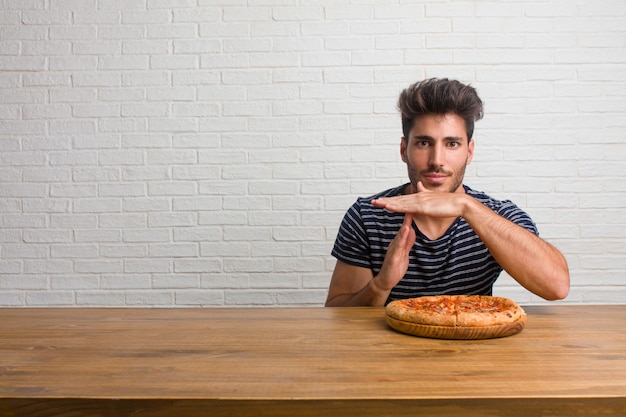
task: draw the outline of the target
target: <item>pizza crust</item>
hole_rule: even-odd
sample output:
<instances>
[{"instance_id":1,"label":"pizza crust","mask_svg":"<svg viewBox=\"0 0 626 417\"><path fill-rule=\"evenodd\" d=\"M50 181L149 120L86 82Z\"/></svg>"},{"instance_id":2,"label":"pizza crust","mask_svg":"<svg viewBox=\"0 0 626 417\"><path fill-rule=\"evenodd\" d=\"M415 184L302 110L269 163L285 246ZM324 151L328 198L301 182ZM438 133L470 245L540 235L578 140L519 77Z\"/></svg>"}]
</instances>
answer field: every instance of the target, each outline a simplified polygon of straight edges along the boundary
<instances>
[{"instance_id":1,"label":"pizza crust","mask_svg":"<svg viewBox=\"0 0 626 417\"><path fill-rule=\"evenodd\" d=\"M454 303L452 296L443 296L429 296L399 300L388 304L386 308L388 315L402 321L420 324L447 326L456 326L456 315Z\"/></svg>"},{"instance_id":2,"label":"pizza crust","mask_svg":"<svg viewBox=\"0 0 626 417\"><path fill-rule=\"evenodd\" d=\"M525 314L522 308L512 300L503 297L470 295L443 295L439 296L429 296L393 301L386 306L386 315L394 319L410 323L426 325L454 327L484 327L502 325L519 321Z\"/></svg>"}]
</instances>

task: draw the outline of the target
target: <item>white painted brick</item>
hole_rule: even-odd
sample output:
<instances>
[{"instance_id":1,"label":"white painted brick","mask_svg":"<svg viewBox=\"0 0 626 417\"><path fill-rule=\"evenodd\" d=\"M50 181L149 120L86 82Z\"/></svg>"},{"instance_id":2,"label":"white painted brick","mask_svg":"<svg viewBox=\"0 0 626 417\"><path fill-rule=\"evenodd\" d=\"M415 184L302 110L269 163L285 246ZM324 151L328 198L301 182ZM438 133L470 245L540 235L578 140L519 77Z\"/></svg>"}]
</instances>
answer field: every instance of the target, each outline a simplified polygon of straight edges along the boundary
<instances>
[{"instance_id":1,"label":"white painted brick","mask_svg":"<svg viewBox=\"0 0 626 417\"><path fill-rule=\"evenodd\" d=\"M252 306L267 306L276 304L276 291L253 291L241 290L239 291L225 291L224 298L224 304L228 306L229 305L235 306L239 305Z\"/></svg>"},{"instance_id":2,"label":"white painted brick","mask_svg":"<svg viewBox=\"0 0 626 417\"><path fill-rule=\"evenodd\" d=\"M174 267L173 271L177 273L205 273L218 272L222 271L223 266L222 265L223 261L213 258L215 259L176 259L173 261Z\"/></svg>"},{"instance_id":3,"label":"white painted brick","mask_svg":"<svg viewBox=\"0 0 626 417\"><path fill-rule=\"evenodd\" d=\"M323 259L315 258L275 258L274 261L275 268L280 271L291 272L316 272L322 270L324 263Z\"/></svg>"},{"instance_id":4,"label":"white painted brick","mask_svg":"<svg viewBox=\"0 0 626 417\"><path fill-rule=\"evenodd\" d=\"M96 126L95 121L91 120L80 120L76 119L68 120L56 119L48 122L49 126L48 129L51 134L65 135L82 134L95 133L97 129Z\"/></svg>"},{"instance_id":5,"label":"white painted brick","mask_svg":"<svg viewBox=\"0 0 626 417\"><path fill-rule=\"evenodd\" d=\"M300 288L300 279L298 275L282 274L277 274L270 276L261 276L257 278L256 276L251 277L250 282L251 286L255 288L267 289L278 288Z\"/></svg>"},{"instance_id":6,"label":"white painted brick","mask_svg":"<svg viewBox=\"0 0 626 417\"><path fill-rule=\"evenodd\" d=\"M170 13L166 10L152 10L128 11L124 10L121 15L121 21L123 24L127 24L131 25L136 24L167 24L170 20Z\"/></svg>"},{"instance_id":7,"label":"white painted brick","mask_svg":"<svg viewBox=\"0 0 626 417\"><path fill-rule=\"evenodd\" d=\"M173 240L176 242L194 242L217 241L221 241L222 234L221 227L203 227L183 228L175 229L173 232Z\"/></svg>"},{"instance_id":8,"label":"white painted brick","mask_svg":"<svg viewBox=\"0 0 626 417\"><path fill-rule=\"evenodd\" d=\"M122 291L76 291L76 300L75 304L78 306L123 306L126 304L125 299L125 293Z\"/></svg>"},{"instance_id":9,"label":"white painted brick","mask_svg":"<svg viewBox=\"0 0 626 417\"><path fill-rule=\"evenodd\" d=\"M203 274L201 280L201 288L220 289L231 289L250 288L249 281L249 274L232 274L220 273L214 274L208 273L210 274Z\"/></svg>"},{"instance_id":10,"label":"white painted brick","mask_svg":"<svg viewBox=\"0 0 626 417\"><path fill-rule=\"evenodd\" d=\"M299 290L297 291L282 291L277 294L277 305L294 306L310 305L312 306L323 307L326 297L327 290Z\"/></svg>"},{"instance_id":11,"label":"white painted brick","mask_svg":"<svg viewBox=\"0 0 626 417\"><path fill-rule=\"evenodd\" d=\"M76 24L88 24L111 25L118 24L120 19L118 11L106 11L96 10L98 7L89 7L89 2L80 2L81 6L73 7L72 2L68 3L63 3L67 6L70 6L73 13L73 18ZM55 8L51 3L51 9ZM57 0L60 2L64 2L64 0ZM85 10L82 10L84 6Z\"/></svg>"},{"instance_id":12,"label":"white painted brick","mask_svg":"<svg viewBox=\"0 0 626 417\"><path fill-rule=\"evenodd\" d=\"M199 195L241 195L246 194L246 188L247 184L242 181L230 181L227 183L215 181L216 182L205 181L200 183L199 190Z\"/></svg>"},{"instance_id":13,"label":"white painted brick","mask_svg":"<svg viewBox=\"0 0 626 417\"><path fill-rule=\"evenodd\" d=\"M27 278L23 275L4 275L0 281L0 289L10 288L16 290L44 290L48 288L48 279L44 277L40 276L32 276Z\"/></svg>"},{"instance_id":14,"label":"white painted brick","mask_svg":"<svg viewBox=\"0 0 626 417\"><path fill-rule=\"evenodd\" d=\"M317 53L313 52L307 53L303 53L301 57L303 67L336 67L349 66L351 62L351 58L350 53L343 51L336 51L330 52L321 52Z\"/></svg>"},{"instance_id":15,"label":"white painted brick","mask_svg":"<svg viewBox=\"0 0 626 417\"><path fill-rule=\"evenodd\" d=\"M194 212L209 211L219 210L222 206L221 200L214 197L190 197L188 198L182 197L180 198L174 198L172 202L174 211L190 211Z\"/></svg>"},{"instance_id":16,"label":"white painted brick","mask_svg":"<svg viewBox=\"0 0 626 417\"><path fill-rule=\"evenodd\" d=\"M123 211L136 212L167 211L170 207L169 199L165 198L139 197L130 197L122 199L122 207Z\"/></svg>"},{"instance_id":17,"label":"white painted brick","mask_svg":"<svg viewBox=\"0 0 626 417\"><path fill-rule=\"evenodd\" d=\"M27 291L25 294L25 306L32 306L53 307L58 306L76 306L76 297L73 291L55 291L47 290L45 291Z\"/></svg>"},{"instance_id":18,"label":"white painted brick","mask_svg":"<svg viewBox=\"0 0 626 417\"><path fill-rule=\"evenodd\" d=\"M98 247L94 244L80 245L76 244L64 245L57 245L59 244L50 246L50 254L52 258L98 258Z\"/></svg>"},{"instance_id":19,"label":"white painted brick","mask_svg":"<svg viewBox=\"0 0 626 417\"><path fill-rule=\"evenodd\" d=\"M486 103L486 118L478 122L476 155L466 174L470 185L517 202L533 215L543 236L561 248L570 263L573 287L567 302L626 302L620 289L625 218L624 145L624 16L626 5L617 2L473 3L432 1L382 5L369 0L347 6L340 1L294 5L282 1L144 0L6 0L0 6L1 69L0 80L0 240L1 306L179 306L322 305L335 260L329 253L342 215L358 195L369 195L407 180L398 152L400 132L396 95L411 82L433 76L445 76L473 83ZM530 303L543 303L504 275L496 291Z\"/></svg>"},{"instance_id":20,"label":"white painted brick","mask_svg":"<svg viewBox=\"0 0 626 417\"><path fill-rule=\"evenodd\" d=\"M195 195L196 185L192 182L173 181L169 182L156 183L148 184L148 196L186 196Z\"/></svg>"},{"instance_id":21,"label":"white painted brick","mask_svg":"<svg viewBox=\"0 0 626 417\"><path fill-rule=\"evenodd\" d=\"M88 105L81 104L77 105L74 105L72 111L74 117L81 118L87 118L110 117L119 117L120 115L124 115L120 110L120 106L116 105Z\"/></svg>"},{"instance_id":22,"label":"white painted brick","mask_svg":"<svg viewBox=\"0 0 626 417\"><path fill-rule=\"evenodd\" d=\"M46 66L44 60L39 57L17 56L3 56L3 58L0 62L0 70L7 71L37 71L44 70Z\"/></svg>"},{"instance_id":23,"label":"white painted brick","mask_svg":"<svg viewBox=\"0 0 626 417\"><path fill-rule=\"evenodd\" d=\"M99 226L103 228L131 228L144 227L146 224L146 215L142 213L132 214L125 214L102 214L98 216L99 220Z\"/></svg>"},{"instance_id":24,"label":"white painted brick","mask_svg":"<svg viewBox=\"0 0 626 417\"><path fill-rule=\"evenodd\" d=\"M155 259L149 259L145 260L124 260L124 273L167 273L172 272L171 260Z\"/></svg>"},{"instance_id":25,"label":"white painted brick","mask_svg":"<svg viewBox=\"0 0 626 417\"><path fill-rule=\"evenodd\" d=\"M24 272L28 274L61 274L68 273L72 272L73 266L73 262L69 260L60 260L56 259L40 260L41 259L34 260L30 259L26 259L24 262Z\"/></svg>"},{"instance_id":26,"label":"white painted brick","mask_svg":"<svg viewBox=\"0 0 626 417\"><path fill-rule=\"evenodd\" d=\"M155 288L178 289L195 288L199 288L199 277L194 274L154 274L152 278L152 287Z\"/></svg>"},{"instance_id":27,"label":"white painted brick","mask_svg":"<svg viewBox=\"0 0 626 417\"><path fill-rule=\"evenodd\" d=\"M170 242L170 234L169 230L165 229L141 229L131 230L127 229L123 231L123 242L132 242L136 243L141 242Z\"/></svg>"},{"instance_id":28,"label":"white painted brick","mask_svg":"<svg viewBox=\"0 0 626 417\"><path fill-rule=\"evenodd\" d=\"M178 243L176 244L153 244L149 245L148 256L153 257L193 257L198 255L198 244Z\"/></svg>"},{"instance_id":29,"label":"white painted brick","mask_svg":"<svg viewBox=\"0 0 626 417\"><path fill-rule=\"evenodd\" d=\"M220 171L219 167L214 166L210 167L202 166L191 166L187 167L172 167L172 179L177 180L199 180L218 179L220 176Z\"/></svg>"},{"instance_id":30,"label":"white painted brick","mask_svg":"<svg viewBox=\"0 0 626 417\"><path fill-rule=\"evenodd\" d=\"M92 89L87 89L75 88L70 90L51 90L49 93L51 103L52 102L63 102L68 103L82 102L86 103L90 102L95 99L96 95L96 91Z\"/></svg>"},{"instance_id":31,"label":"white painted brick","mask_svg":"<svg viewBox=\"0 0 626 417\"><path fill-rule=\"evenodd\" d=\"M146 274L134 274L112 275L103 275L101 280L103 289L123 290L132 289L147 289L151 288L151 283L150 276Z\"/></svg>"},{"instance_id":32,"label":"white painted brick","mask_svg":"<svg viewBox=\"0 0 626 417\"><path fill-rule=\"evenodd\" d=\"M181 212L175 213L150 213L148 216L148 227L179 227L192 226L198 224L197 214L195 213Z\"/></svg>"},{"instance_id":33,"label":"white painted brick","mask_svg":"<svg viewBox=\"0 0 626 417\"><path fill-rule=\"evenodd\" d=\"M321 304L325 301L328 287L330 283L329 273L317 273L315 274L303 274L302 280L303 288L318 289L322 291L323 293L320 300ZM316 298L320 296L321 295L317 295Z\"/></svg>"},{"instance_id":34,"label":"white painted brick","mask_svg":"<svg viewBox=\"0 0 626 417\"><path fill-rule=\"evenodd\" d=\"M229 7L222 10L223 15L222 18L224 22L233 22L268 21L272 18L272 10L268 7Z\"/></svg>"},{"instance_id":35,"label":"white painted brick","mask_svg":"<svg viewBox=\"0 0 626 417\"><path fill-rule=\"evenodd\" d=\"M170 179L170 175L168 169L163 167L150 167L146 168L140 167L136 168L132 167L126 167L123 171L122 176L124 180L132 181L153 180L166 180ZM137 196L142 195L146 193L140 192ZM138 191L140 187L135 186Z\"/></svg>"},{"instance_id":36,"label":"white painted brick","mask_svg":"<svg viewBox=\"0 0 626 417\"><path fill-rule=\"evenodd\" d=\"M21 54L27 56L39 56L43 55L47 56L62 55L67 55L71 52L72 44L68 41L52 41L43 43L39 41L23 41L21 44ZM8 52L7 48L5 51Z\"/></svg>"},{"instance_id":37,"label":"white painted brick","mask_svg":"<svg viewBox=\"0 0 626 417\"><path fill-rule=\"evenodd\" d=\"M0 291L0 305L7 307L11 307L22 306L25 304L25 295L24 291Z\"/></svg>"},{"instance_id":38,"label":"white painted brick","mask_svg":"<svg viewBox=\"0 0 626 417\"><path fill-rule=\"evenodd\" d=\"M99 278L96 276L85 275L73 276L69 276L52 276L50 279L50 288L53 290L96 290L99 286Z\"/></svg>"},{"instance_id":39,"label":"white painted brick","mask_svg":"<svg viewBox=\"0 0 626 417\"><path fill-rule=\"evenodd\" d=\"M184 23L172 23L174 24L154 25L148 26L147 35L147 39L183 39L194 38L196 35L198 30L196 24Z\"/></svg>"},{"instance_id":40,"label":"white painted brick","mask_svg":"<svg viewBox=\"0 0 626 417\"><path fill-rule=\"evenodd\" d=\"M32 227L36 228L41 227L45 227L45 216L32 214L31 215L17 214L2 214L0 217L0 227L7 228L19 228Z\"/></svg>"},{"instance_id":41,"label":"white painted brick","mask_svg":"<svg viewBox=\"0 0 626 417\"><path fill-rule=\"evenodd\" d=\"M150 291L126 291L126 304L130 306L151 306L155 305L166 306L172 306L175 302L175 293L172 291L159 291L154 290Z\"/></svg>"},{"instance_id":42,"label":"white painted brick","mask_svg":"<svg viewBox=\"0 0 626 417\"><path fill-rule=\"evenodd\" d=\"M3 229L4 230L0 230L0 243L12 243L17 244L21 242L22 242L20 230L14 229L9 230Z\"/></svg>"},{"instance_id":43,"label":"white painted brick","mask_svg":"<svg viewBox=\"0 0 626 417\"><path fill-rule=\"evenodd\" d=\"M177 23L180 22L196 22L201 23L212 22L216 22L220 20L220 9L216 7L202 7L198 8L195 7L191 8L173 9L173 22Z\"/></svg>"},{"instance_id":44,"label":"white painted brick","mask_svg":"<svg viewBox=\"0 0 626 417\"><path fill-rule=\"evenodd\" d=\"M175 303L179 306L215 306L224 304L224 295L222 291L208 290L204 290L200 291L196 290L177 290L175 293Z\"/></svg>"},{"instance_id":45,"label":"white painted brick","mask_svg":"<svg viewBox=\"0 0 626 417\"><path fill-rule=\"evenodd\" d=\"M75 271L79 273L119 273L123 271L123 265L121 261L115 260L96 260L98 261L90 260L81 260L75 262Z\"/></svg>"},{"instance_id":46,"label":"white painted brick","mask_svg":"<svg viewBox=\"0 0 626 417\"><path fill-rule=\"evenodd\" d=\"M7 261L3 260L1 261L0 262L0 273L3 274L18 274L22 272L22 262L20 261Z\"/></svg>"},{"instance_id":47,"label":"white painted brick","mask_svg":"<svg viewBox=\"0 0 626 417\"><path fill-rule=\"evenodd\" d=\"M24 229L23 232L23 241L27 243L68 243L72 241L71 232L68 230L60 230L48 229L44 230L28 229Z\"/></svg>"},{"instance_id":48,"label":"white painted brick","mask_svg":"<svg viewBox=\"0 0 626 417\"><path fill-rule=\"evenodd\" d=\"M75 240L77 242L121 242L121 232L117 230L86 229L84 230L74 230Z\"/></svg>"},{"instance_id":49,"label":"white painted brick","mask_svg":"<svg viewBox=\"0 0 626 417\"><path fill-rule=\"evenodd\" d=\"M0 194L4 197L29 198L46 197L48 193L47 192L47 186L40 184L16 185L18 184L0 184Z\"/></svg>"}]
</instances>

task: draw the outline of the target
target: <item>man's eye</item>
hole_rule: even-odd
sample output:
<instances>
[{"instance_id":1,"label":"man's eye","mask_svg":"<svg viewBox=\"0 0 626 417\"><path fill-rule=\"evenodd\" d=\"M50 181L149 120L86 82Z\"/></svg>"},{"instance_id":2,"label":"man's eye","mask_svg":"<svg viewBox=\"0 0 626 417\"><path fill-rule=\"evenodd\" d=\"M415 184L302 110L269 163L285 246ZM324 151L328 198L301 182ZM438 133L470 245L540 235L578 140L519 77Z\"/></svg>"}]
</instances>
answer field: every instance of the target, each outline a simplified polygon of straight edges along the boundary
<instances>
[{"instance_id":1,"label":"man's eye","mask_svg":"<svg viewBox=\"0 0 626 417\"><path fill-rule=\"evenodd\" d=\"M461 146L459 142L449 142L448 145L449 147L454 148Z\"/></svg>"},{"instance_id":2,"label":"man's eye","mask_svg":"<svg viewBox=\"0 0 626 417\"><path fill-rule=\"evenodd\" d=\"M427 147L429 146L429 142L427 141L420 141L416 142L416 144L418 147Z\"/></svg>"}]
</instances>

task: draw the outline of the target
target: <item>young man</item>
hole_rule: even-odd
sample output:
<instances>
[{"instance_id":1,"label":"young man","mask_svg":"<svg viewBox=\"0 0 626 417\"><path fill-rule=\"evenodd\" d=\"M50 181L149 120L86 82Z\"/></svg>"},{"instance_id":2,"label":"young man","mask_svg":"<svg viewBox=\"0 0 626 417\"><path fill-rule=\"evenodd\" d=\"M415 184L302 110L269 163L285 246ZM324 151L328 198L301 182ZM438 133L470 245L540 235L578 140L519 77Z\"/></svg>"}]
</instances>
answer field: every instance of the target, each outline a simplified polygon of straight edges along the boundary
<instances>
[{"instance_id":1,"label":"young man","mask_svg":"<svg viewBox=\"0 0 626 417\"><path fill-rule=\"evenodd\" d=\"M535 294L549 300L565 298L569 291L569 274L566 260L558 250L540 238L535 225L527 214L510 201L498 201L463 184L465 169L472 159L474 150L473 124L483 116L482 102L473 88L457 81L445 79L429 79L412 85L401 93L398 103L402 118L403 137L400 144L401 158L406 165L410 182L367 198L359 198L348 210L341 224L332 253L337 260L330 284L326 306L382 306L393 300L428 295L453 294L474 294L491 295L494 283L503 269L524 287Z\"/></svg>"}]
</instances>

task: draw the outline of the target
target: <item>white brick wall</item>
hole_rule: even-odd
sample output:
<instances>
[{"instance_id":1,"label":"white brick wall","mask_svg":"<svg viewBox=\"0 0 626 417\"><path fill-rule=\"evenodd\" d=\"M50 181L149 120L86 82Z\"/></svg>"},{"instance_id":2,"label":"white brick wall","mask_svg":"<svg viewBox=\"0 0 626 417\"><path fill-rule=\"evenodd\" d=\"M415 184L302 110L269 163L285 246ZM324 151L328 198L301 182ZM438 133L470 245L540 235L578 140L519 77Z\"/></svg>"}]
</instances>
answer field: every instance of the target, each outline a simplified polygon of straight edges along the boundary
<instances>
[{"instance_id":1,"label":"white brick wall","mask_svg":"<svg viewBox=\"0 0 626 417\"><path fill-rule=\"evenodd\" d=\"M421 78L444 75L474 84L486 103L486 117L476 125L476 158L468 170L467 184L498 197L512 198L534 216L544 237L565 252L571 266L572 290L567 303L626 303L626 3L622 0L540 1L294 0L0 0L0 306L163 306L168 307L322 305L334 262L329 254L340 219L354 198L400 184L407 177L397 151L401 130L395 102L400 89ZM504 275L496 291L525 303L541 302Z\"/></svg>"}]
</instances>

